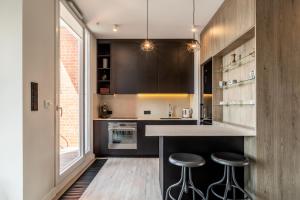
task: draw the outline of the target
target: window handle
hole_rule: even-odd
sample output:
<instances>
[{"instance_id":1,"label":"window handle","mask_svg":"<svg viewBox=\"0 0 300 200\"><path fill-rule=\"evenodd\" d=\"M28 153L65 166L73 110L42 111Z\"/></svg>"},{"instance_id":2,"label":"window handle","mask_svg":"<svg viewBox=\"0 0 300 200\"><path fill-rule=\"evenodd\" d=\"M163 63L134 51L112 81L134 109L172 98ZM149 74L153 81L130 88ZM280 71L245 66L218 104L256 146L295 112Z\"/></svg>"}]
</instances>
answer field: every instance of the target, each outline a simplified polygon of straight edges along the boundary
<instances>
[{"instance_id":1,"label":"window handle","mask_svg":"<svg viewBox=\"0 0 300 200\"><path fill-rule=\"evenodd\" d=\"M63 108L61 106L57 106L57 111L61 112L60 113L60 117L64 116L63 115Z\"/></svg>"}]
</instances>

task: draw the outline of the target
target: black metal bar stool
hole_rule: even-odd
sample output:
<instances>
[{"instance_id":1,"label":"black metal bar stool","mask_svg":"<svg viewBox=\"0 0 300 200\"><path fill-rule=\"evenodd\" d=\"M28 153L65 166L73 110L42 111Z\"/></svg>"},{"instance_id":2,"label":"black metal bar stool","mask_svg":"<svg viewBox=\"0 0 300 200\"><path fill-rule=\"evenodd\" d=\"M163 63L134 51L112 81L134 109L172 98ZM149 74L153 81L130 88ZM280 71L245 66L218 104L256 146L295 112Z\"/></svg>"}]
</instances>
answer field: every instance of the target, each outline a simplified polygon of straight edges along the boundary
<instances>
[{"instance_id":1,"label":"black metal bar stool","mask_svg":"<svg viewBox=\"0 0 300 200\"><path fill-rule=\"evenodd\" d=\"M212 184L208 187L206 200L210 199L209 198L209 192L211 191L213 195L221 199L226 200L237 200L236 197L236 189L241 192L244 196L243 200L249 199L252 200L251 196L245 190L240 187L236 179L235 172L235 167L244 167L248 165L249 165L249 159L245 156L233 153L225 152L221 152L219 153L215 153L211 155L212 160L216 162L225 166L224 169L224 173L223 178L219 181ZM223 186L225 190L223 196L219 194L213 189L217 186ZM232 199L228 199L228 193L231 192L232 190ZM226 183L224 183L224 182L226 178Z\"/></svg>"},{"instance_id":2,"label":"black metal bar stool","mask_svg":"<svg viewBox=\"0 0 300 200\"><path fill-rule=\"evenodd\" d=\"M173 200L176 200L172 195L171 192L172 189L181 185L181 189L178 198L178 200L181 200L183 196L183 193L187 193L190 188L193 192L193 200L195 200L195 192L204 200L205 200L205 197L203 193L198 189L194 186L192 179L192 173L191 168L200 167L204 165L205 161L201 156L193 154L185 153L174 153L176 154L172 154L169 158L169 162L173 164L174 165L182 167L180 181L168 187L167 191L166 192L165 200L169 200L167 199L170 198ZM187 168L188 170L188 178L187 175Z\"/></svg>"}]
</instances>

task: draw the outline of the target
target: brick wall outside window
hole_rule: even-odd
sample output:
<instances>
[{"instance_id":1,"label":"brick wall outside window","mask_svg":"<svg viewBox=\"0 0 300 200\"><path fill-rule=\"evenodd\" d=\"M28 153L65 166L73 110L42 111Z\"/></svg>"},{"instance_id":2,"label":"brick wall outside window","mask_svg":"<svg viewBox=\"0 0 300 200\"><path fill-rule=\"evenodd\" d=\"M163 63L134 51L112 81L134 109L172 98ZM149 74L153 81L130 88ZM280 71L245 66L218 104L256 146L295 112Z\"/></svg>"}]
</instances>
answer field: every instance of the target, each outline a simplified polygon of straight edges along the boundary
<instances>
[{"instance_id":1,"label":"brick wall outside window","mask_svg":"<svg viewBox=\"0 0 300 200\"><path fill-rule=\"evenodd\" d=\"M79 71L80 67L79 52L80 45L79 47L78 39L71 34L65 27L61 27L60 32L60 57L61 61L60 72L60 105L63 109L63 114L60 120L60 148L73 147L78 147L79 145L79 95Z\"/></svg>"}]
</instances>

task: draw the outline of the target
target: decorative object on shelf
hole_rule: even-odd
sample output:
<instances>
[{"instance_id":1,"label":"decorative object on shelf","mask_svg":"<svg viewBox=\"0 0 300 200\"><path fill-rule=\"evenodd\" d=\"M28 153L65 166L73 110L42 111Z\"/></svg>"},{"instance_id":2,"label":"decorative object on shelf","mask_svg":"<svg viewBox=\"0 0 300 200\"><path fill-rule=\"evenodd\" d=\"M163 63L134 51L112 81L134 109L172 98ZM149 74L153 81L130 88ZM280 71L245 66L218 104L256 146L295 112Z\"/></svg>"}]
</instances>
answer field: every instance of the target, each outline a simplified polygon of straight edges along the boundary
<instances>
[{"instance_id":1,"label":"decorative object on shelf","mask_svg":"<svg viewBox=\"0 0 300 200\"><path fill-rule=\"evenodd\" d=\"M106 74L102 75L102 79L101 77L102 80L107 80L107 75Z\"/></svg>"},{"instance_id":2,"label":"decorative object on shelf","mask_svg":"<svg viewBox=\"0 0 300 200\"><path fill-rule=\"evenodd\" d=\"M195 52L199 50L200 50L200 45L199 41L195 39L196 30L195 26L196 28L195 21L195 0L193 0L193 26L192 30L193 34L193 39L188 43L187 44L187 50L190 52Z\"/></svg>"},{"instance_id":3,"label":"decorative object on shelf","mask_svg":"<svg viewBox=\"0 0 300 200\"><path fill-rule=\"evenodd\" d=\"M254 70L253 70L248 74L248 78L251 79L255 79L256 77Z\"/></svg>"},{"instance_id":4,"label":"decorative object on shelf","mask_svg":"<svg viewBox=\"0 0 300 200\"><path fill-rule=\"evenodd\" d=\"M247 56L242 57L242 55L239 55L238 61L237 59L235 63L231 63L227 65L224 65L222 70L216 72L228 72L232 70L236 69L250 62L255 61L255 59L248 60L247 62L242 62L248 58L254 58L255 56L255 51L253 51L246 55ZM238 66L237 64L238 62Z\"/></svg>"},{"instance_id":5,"label":"decorative object on shelf","mask_svg":"<svg viewBox=\"0 0 300 200\"><path fill-rule=\"evenodd\" d=\"M110 93L110 89L108 88L100 88L100 94L109 94Z\"/></svg>"},{"instance_id":6,"label":"decorative object on shelf","mask_svg":"<svg viewBox=\"0 0 300 200\"><path fill-rule=\"evenodd\" d=\"M229 80L227 83L228 86L230 86L234 84L237 84L238 82L238 81L234 79L235 80Z\"/></svg>"},{"instance_id":7,"label":"decorative object on shelf","mask_svg":"<svg viewBox=\"0 0 300 200\"><path fill-rule=\"evenodd\" d=\"M149 0L147 0L147 33L146 40L141 44L141 48L142 50L147 52L150 51L154 50L154 46L155 47L153 42L150 40L149 39L148 35L149 37Z\"/></svg>"},{"instance_id":8,"label":"decorative object on shelf","mask_svg":"<svg viewBox=\"0 0 300 200\"><path fill-rule=\"evenodd\" d=\"M235 53L231 55L231 64L236 64L236 54Z\"/></svg>"},{"instance_id":9,"label":"decorative object on shelf","mask_svg":"<svg viewBox=\"0 0 300 200\"><path fill-rule=\"evenodd\" d=\"M102 60L103 64L102 62L103 65L103 68L108 68L108 59L107 58L103 58Z\"/></svg>"},{"instance_id":10,"label":"decorative object on shelf","mask_svg":"<svg viewBox=\"0 0 300 200\"><path fill-rule=\"evenodd\" d=\"M227 86L227 82L225 81L219 81L219 87L222 88L226 86Z\"/></svg>"}]
</instances>

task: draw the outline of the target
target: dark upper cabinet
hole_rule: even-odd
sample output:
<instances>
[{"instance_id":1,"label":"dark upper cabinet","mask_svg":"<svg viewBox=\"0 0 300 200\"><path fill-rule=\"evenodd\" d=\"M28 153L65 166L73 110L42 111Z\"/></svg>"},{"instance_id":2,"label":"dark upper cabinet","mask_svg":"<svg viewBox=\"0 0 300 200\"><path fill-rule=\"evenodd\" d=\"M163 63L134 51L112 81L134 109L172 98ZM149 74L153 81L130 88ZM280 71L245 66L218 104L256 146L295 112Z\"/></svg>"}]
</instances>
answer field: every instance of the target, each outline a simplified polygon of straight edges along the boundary
<instances>
[{"instance_id":1,"label":"dark upper cabinet","mask_svg":"<svg viewBox=\"0 0 300 200\"><path fill-rule=\"evenodd\" d=\"M178 63L178 48L177 44L171 43L161 43L157 45L158 57L158 92L161 93L178 93L182 92L180 84L181 75L180 75Z\"/></svg>"},{"instance_id":2,"label":"dark upper cabinet","mask_svg":"<svg viewBox=\"0 0 300 200\"><path fill-rule=\"evenodd\" d=\"M138 43L126 41L115 41L111 43L111 52L112 74L112 92L119 94L133 94L137 93L137 80L138 74L137 70L139 61L139 47Z\"/></svg>"},{"instance_id":3,"label":"dark upper cabinet","mask_svg":"<svg viewBox=\"0 0 300 200\"><path fill-rule=\"evenodd\" d=\"M158 45L158 91L161 93L194 93L194 54L187 52L185 45L186 41L172 41L166 42Z\"/></svg>"},{"instance_id":4,"label":"dark upper cabinet","mask_svg":"<svg viewBox=\"0 0 300 200\"><path fill-rule=\"evenodd\" d=\"M178 45L178 64L177 66L179 74L179 87L178 85L179 91L181 91L183 93L190 93L190 94L194 93L194 54L186 51L186 42L185 42Z\"/></svg>"},{"instance_id":5,"label":"dark upper cabinet","mask_svg":"<svg viewBox=\"0 0 300 200\"><path fill-rule=\"evenodd\" d=\"M138 84L137 89L137 93L157 93L158 89L158 58L157 51L146 52L140 51L139 52L139 64L137 70L138 74L137 79Z\"/></svg>"},{"instance_id":6,"label":"dark upper cabinet","mask_svg":"<svg viewBox=\"0 0 300 200\"><path fill-rule=\"evenodd\" d=\"M155 50L150 52L143 52L140 48L140 44L143 40L110 40L111 48L111 93L122 94L153 93L194 93L194 54L187 52L185 45L187 41L185 40L155 40Z\"/></svg>"}]
</instances>

